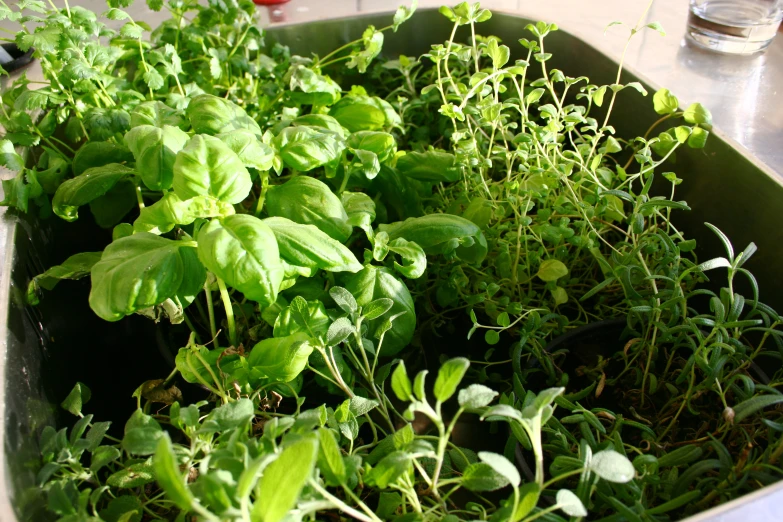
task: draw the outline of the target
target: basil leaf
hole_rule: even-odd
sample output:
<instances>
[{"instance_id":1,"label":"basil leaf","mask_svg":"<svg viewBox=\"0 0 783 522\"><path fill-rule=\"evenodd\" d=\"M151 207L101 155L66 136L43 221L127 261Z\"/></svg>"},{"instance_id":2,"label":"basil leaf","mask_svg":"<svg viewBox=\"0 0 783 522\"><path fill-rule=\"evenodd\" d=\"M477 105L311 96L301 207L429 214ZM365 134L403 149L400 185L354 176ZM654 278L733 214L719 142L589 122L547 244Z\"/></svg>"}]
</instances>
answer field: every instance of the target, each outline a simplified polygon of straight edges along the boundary
<instances>
[{"instance_id":1,"label":"basil leaf","mask_svg":"<svg viewBox=\"0 0 783 522\"><path fill-rule=\"evenodd\" d=\"M98 316L108 321L116 321L139 310L155 306L176 295L183 282L184 276L184 263L183 256L189 255L193 248L182 243L147 233L140 233L120 239L107 246L100 259L93 267L91 273L92 288L89 299L90 306Z\"/></svg>"},{"instance_id":2,"label":"basil leaf","mask_svg":"<svg viewBox=\"0 0 783 522\"><path fill-rule=\"evenodd\" d=\"M359 149L373 152L381 163L385 163L392 159L396 153L397 149L397 145L394 137L390 134L385 132L365 131L354 132L348 139L347 144L350 149Z\"/></svg>"},{"instance_id":3,"label":"basil leaf","mask_svg":"<svg viewBox=\"0 0 783 522\"><path fill-rule=\"evenodd\" d=\"M177 153L183 148L190 138L187 134L178 128L166 125L161 128L145 125L141 125L130 130L125 136L125 142L135 157L136 169L139 173L144 184L151 190L166 190L172 187L174 163Z\"/></svg>"},{"instance_id":4,"label":"basil leaf","mask_svg":"<svg viewBox=\"0 0 783 522\"><path fill-rule=\"evenodd\" d=\"M285 337L265 339L254 346L247 359L251 372L278 382L289 382L293 380L303 371L307 364L308 358L313 351L313 346L309 343L310 337L308 333L301 331Z\"/></svg>"},{"instance_id":5,"label":"basil leaf","mask_svg":"<svg viewBox=\"0 0 783 522\"><path fill-rule=\"evenodd\" d=\"M214 197L228 203L239 204L248 196L252 187L251 178L242 161L230 148L217 138L204 135L195 135L177 155L173 169L173 190L183 201L201 195Z\"/></svg>"},{"instance_id":6,"label":"basil leaf","mask_svg":"<svg viewBox=\"0 0 783 522\"><path fill-rule=\"evenodd\" d=\"M348 223L353 227L359 227L367 233L368 237L372 237L372 223L376 217L375 203L368 195L358 192L343 191L340 196L341 202L345 210L348 217Z\"/></svg>"},{"instance_id":7,"label":"basil leaf","mask_svg":"<svg viewBox=\"0 0 783 522\"><path fill-rule=\"evenodd\" d=\"M345 146L339 135L315 127L297 126L283 129L273 140L273 144L278 150L285 165L296 170L304 172L338 161Z\"/></svg>"},{"instance_id":8,"label":"basil leaf","mask_svg":"<svg viewBox=\"0 0 783 522\"><path fill-rule=\"evenodd\" d=\"M341 243L333 239L315 226L299 224L283 217L273 217L262 220L275 234L281 258L290 264L315 269L321 269L333 272L357 272L362 269L362 265L350 250Z\"/></svg>"},{"instance_id":9,"label":"basil leaf","mask_svg":"<svg viewBox=\"0 0 783 522\"><path fill-rule=\"evenodd\" d=\"M139 217L133 222L133 229L137 232L150 232L158 235L169 232L177 225L187 225L192 223L198 218L223 217L235 214L233 205L221 201L209 196L199 196L183 201L174 192L167 192L159 201L141 209Z\"/></svg>"},{"instance_id":10,"label":"basil leaf","mask_svg":"<svg viewBox=\"0 0 783 522\"><path fill-rule=\"evenodd\" d=\"M279 258L278 246L272 230L259 219L245 214L229 216L221 219L214 219L198 232L198 256L207 269L222 279L230 286L240 291L249 299L267 305L275 301L284 274L284 270Z\"/></svg>"},{"instance_id":11,"label":"basil leaf","mask_svg":"<svg viewBox=\"0 0 783 522\"><path fill-rule=\"evenodd\" d=\"M461 242L468 238L480 235L480 229L474 223L461 217L449 214L432 214L415 218L409 218L404 221L385 225L380 225L379 229L388 233L391 241L401 237L417 244L428 254L440 254L448 252L457 248Z\"/></svg>"},{"instance_id":12,"label":"basil leaf","mask_svg":"<svg viewBox=\"0 0 783 522\"><path fill-rule=\"evenodd\" d=\"M340 99L342 90L340 86L328 76L319 74L303 65L299 64L293 66L289 72L290 76L290 91L289 95L295 103L307 105L332 105Z\"/></svg>"},{"instance_id":13,"label":"basil leaf","mask_svg":"<svg viewBox=\"0 0 783 522\"><path fill-rule=\"evenodd\" d=\"M242 161L246 167L254 168L260 171L265 171L271 169L274 159L274 152L271 147L259 140L256 135L247 130L241 129L219 134L215 136L225 143Z\"/></svg>"},{"instance_id":14,"label":"basil leaf","mask_svg":"<svg viewBox=\"0 0 783 522\"><path fill-rule=\"evenodd\" d=\"M121 180L129 178L135 175L135 171L122 165L114 163L89 169L82 174L62 183L52 199L52 208L55 214L67 221L75 221L78 217L78 208L96 199L105 194Z\"/></svg>"},{"instance_id":15,"label":"basil leaf","mask_svg":"<svg viewBox=\"0 0 783 522\"><path fill-rule=\"evenodd\" d=\"M202 94L192 98L187 108L186 113L196 134L204 134L215 135L238 129L246 129L260 138L263 134L257 122L250 117L241 107L226 99L207 94Z\"/></svg>"},{"instance_id":16,"label":"basil leaf","mask_svg":"<svg viewBox=\"0 0 783 522\"><path fill-rule=\"evenodd\" d=\"M121 179L110 189L103 195L95 199L89 203L90 210L97 224L102 228L107 229L111 228L120 223L128 212L137 206L136 187L135 183L128 179Z\"/></svg>"},{"instance_id":17,"label":"basil leaf","mask_svg":"<svg viewBox=\"0 0 783 522\"><path fill-rule=\"evenodd\" d=\"M190 124L181 110L174 109L159 101L148 101L139 104L130 111L130 126L133 128L144 125L149 125L157 127L169 126L182 128L181 129L186 131Z\"/></svg>"},{"instance_id":18,"label":"basil leaf","mask_svg":"<svg viewBox=\"0 0 783 522\"><path fill-rule=\"evenodd\" d=\"M112 163L120 164L134 161L134 157L130 150L124 146L118 145L112 142L90 141L82 146L76 153L73 159L72 165L72 169L74 176L79 176L88 169L102 166Z\"/></svg>"},{"instance_id":19,"label":"basil leaf","mask_svg":"<svg viewBox=\"0 0 783 522\"><path fill-rule=\"evenodd\" d=\"M294 301L301 299L305 304L304 309L297 309L293 304L283 309L278 315L275 321L273 333L274 337L285 337L300 332L304 332L313 337L325 336L331 323L331 321L322 302L317 300L309 301L305 301L302 296L297 296Z\"/></svg>"},{"instance_id":20,"label":"basil leaf","mask_svg":"<svg viewBox=\"0 0 783 522\"><path fill-rule=\"evenodd\" d=\"M335 118L325 114L307 114L296 118L290 124L294 126L303 126L321 128L331 132L340 137L345 138L347 133L346 131Z\"/></svg>"},{"instance_id":21,"label":"basil leaf","mask_svg":"<svg viewBox=\"0 0 783 522\"><path fill-rule=\"evenodd\" d=\"M266 207L270 216L286 218L297 223L314 225L331 237L342 243L346 241L351 234L352 228L348 221L348 216L339 199L325 183L307 176L297 176L282 185L270 187L266 197Z\"/></svg>"},{"instance_id":22,"label":"basil leaf","mask_svg":"<svg viewBox=\"0 0 783 522\"><path fill-rule=\"evenodd\" d=\"M401 126L402 122L400 117L389 103L380 98L361 95L351 95L343 98L331 108L329 115L334 117L340 124L351 132L366 131L377 131Z\"/></svg>"},{"instance_id":23,"label":"basil leaf","mask_svg":"<svg viewBox=\"0 0 783 522\"><path fill-rule=\"evenodd\" d=\"M446 182L454 182L461 179L461 173L459 168L456 164L456 159L454 155L449 153L433 150L425 152L408 152L397 159L396 169L403 175L416 180L433 183Z\"/></svg>"},{"instance_id":24,"label":"basil leaf","mask_svg":"<svg viewBox=\"0 0 783 522\"><path fill-rule=\"evenodd\" d=\"M397 238L385 245L388 250L397 254L402 258L403 263L394 262L394 267L396 271L411 279L416 279L422 276L426 269L427 263L426 256L423 250L420 246L413 242L408 241L402 238Z\"/></svg>"},{"instance_id":25,"label":"basil leaf","mask_svg":"<svg viewBox=\"0 0 783 522\"><path fill-rule=\"evenodd\" d=\"M77 280L89 275L92 268L101 258L101 252L85 252L73 255L60 264L50 268L43 273L34 277L29 283L27 293L27 302L32 305L38 304L37 292L41 288L48 290L53 290L56 285L62 280L66 279L73 280Z\"/></svg>"},{"instance_id":26,"label":"basil leaf","mask_svg":"<svg viewBox=\"0 0 783 522\"><path fill-rule=\"evenodd\" d=\"M382 356L393 356L410 343L416 326L416 319L413 300L407 287L387 269L367 265L363 270L347 279L344 286L356 299L357 304L362 307L379 298L390 298L394 303L388 314L392 316L402 314L394 320L394 327L385 333L382 344L380 348ZM378 332L383 325L384 317L367 322L369 336L377 337Z\"/></svg>"}]
</instances>

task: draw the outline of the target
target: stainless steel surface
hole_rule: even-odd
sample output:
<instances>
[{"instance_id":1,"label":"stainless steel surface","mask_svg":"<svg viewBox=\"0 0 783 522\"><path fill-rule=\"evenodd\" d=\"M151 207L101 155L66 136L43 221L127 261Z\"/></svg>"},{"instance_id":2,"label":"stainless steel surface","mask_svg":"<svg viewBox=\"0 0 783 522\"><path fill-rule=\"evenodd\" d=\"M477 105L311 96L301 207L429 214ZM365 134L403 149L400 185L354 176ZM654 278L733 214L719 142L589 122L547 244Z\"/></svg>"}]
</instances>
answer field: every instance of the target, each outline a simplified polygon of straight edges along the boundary
<instances>
[{"instance_id":1,"label":"stainless steel surface","mask_svg":"<svg viewBox=\"0 0 783 522\"><path fill-rule=\"evenodd\" d=\"M783 39L778 38L764 55L749 58L720 56L681 44L687 13L687 1L657 0L648 19L660 21L671 33L667 38L650 31L643 32L629 45L625 61L633 68L623 80L637 79L634 69L648 86L665 85L677 94L684 105L699 100L712 108L718 130L703 151L685 151L670 168L686 179L678 193L695 209L681 220L682 229L699 241L701 257L718 252L717 241L705 232L702 222L709 221L724 229L740 249L751 239L759 245L759 252L747 265L759 278L762 299L779 308L783 301L783 282L775 274L783 246L783 228L774 226L783 210L783 152L777 149L783 135L783 109L777 101L776 85L783 81ZM0 520L11 520L9 497L17 504L23 496L18 480L27 476L10 460L19 453L19 435L24 434L29 405L21 400L28 392L32 398L44 395L45 348L36 348L38 329L25 328L26 335L19 336L17 326L27 311L13 296L22 292L26 283L27 263L60 252L51 243L42 251L24 246L44 242L50 233L21 222L17 225L7 215L1 223L0 244L6 261L0 268L0 317L8 317L7 333L3 336L6 366L0 368L4 376L4 442L8 485L0 484ZM611 82L625 41L616 26L604 38L602 28L614 18L633 23L644 8L641 1L593 0L585 2L552 0L546 5L512 0L482 1L493 9L521 12L525 18L498 15L485 24L484 32L498 35L511 46L524 32L525 19L556 21L564 30L550 37L555 64L569 74L587 74L596 82ZM368 23L379 25L390 19L383 16L274 28L269 37L281 39L297 52L330 49L358 36ZM778 484L699 516L688 522L737 522L751 514L755 522L779 521L783 490ZM435 41L445 39L448 28L444 18L432 11L424 11L387 39L386 53L422 54ZM278 7L289 21L302 21L393 9L400 1L347 0L317 1L294 0ZM620 93L614 123L620 134L642 133L655 116L650 99L643 99L630 90ZM62 332L50 350L70 349L84 331L92 331L92 325L81 332ZM157 24L161 16L149 11L139 0L131 9L135 19ZM72 1L99 11L105 3L97 0ZM11 364L28 351L34 359L22 366ZM734 142L741 143L775 170L765 167ZM46 327L58 317L44 314L40 322ZM46 392L52 403L62 398L63 393ZM69 389L76 377L61 371L65 380ZM112 345L95 330L95 343ZM441 3L424 0L422 5L431 6ZM25 367L30 376L20 374ZM57 226L58 231L72 230Z\"/></svg>"}]
</instances>

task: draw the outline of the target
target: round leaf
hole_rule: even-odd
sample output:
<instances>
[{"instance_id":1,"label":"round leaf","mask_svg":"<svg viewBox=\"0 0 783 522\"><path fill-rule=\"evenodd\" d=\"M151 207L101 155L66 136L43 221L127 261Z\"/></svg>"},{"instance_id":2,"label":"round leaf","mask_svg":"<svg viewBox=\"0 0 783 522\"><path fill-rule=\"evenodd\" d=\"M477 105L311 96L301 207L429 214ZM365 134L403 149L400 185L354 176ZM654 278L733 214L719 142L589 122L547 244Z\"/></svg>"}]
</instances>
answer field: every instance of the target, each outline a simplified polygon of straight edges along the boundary
<instances>
[{"instance_id":1,"label":"round leaf","mask_svg":"<svg viewBox=\"0 0 783 522\"><path fill-rule=\"evenodd\" d=\"M251 177L239 156L218 138L204 135L195 135L177 155L174 163L173 178L174 192L183 200L202 195L214 197L228 203L237 204L242 202L248 195L252 187Z\"/></svg>"},{"instance_id":2,"label":"round leaf","mask_svg":"<svg viewBox=\"0 0 783 522\"><path fill-rule=\"evenodd\" d=\"M593 455L589 466L590 470L600 477L608 481L618 483L626 483L632 480L635 475L635 470L630 460L623 455L613 450L604 450Z\"/></svg>"},{"instance_id":3,"label":"round leaf","mask_svg":"<svg viewBox=\"0 0 783 522\"><path fill-rule=\"evenodd\" d=\"M554 281L568 274L568 269L565 264L558 260L553 259L549 259L542 262L540 266L537 274L540 279L547 282Z\"/></svg>"},{"instance_id":4,"label":"round leaf","mask_svg":"<svg viewBox=\"0 0 783 522\"><path fill-rule=\"evenodd\" d=\"M200 230L198 237L198 256L206 268L222 279L230 286L242 292L248 299L268 305L274 302L284 275L284 269L280 259L277 243L272 230L260 220L252 216L243 214L213 220Z\"/></svg>"}]
</instances>

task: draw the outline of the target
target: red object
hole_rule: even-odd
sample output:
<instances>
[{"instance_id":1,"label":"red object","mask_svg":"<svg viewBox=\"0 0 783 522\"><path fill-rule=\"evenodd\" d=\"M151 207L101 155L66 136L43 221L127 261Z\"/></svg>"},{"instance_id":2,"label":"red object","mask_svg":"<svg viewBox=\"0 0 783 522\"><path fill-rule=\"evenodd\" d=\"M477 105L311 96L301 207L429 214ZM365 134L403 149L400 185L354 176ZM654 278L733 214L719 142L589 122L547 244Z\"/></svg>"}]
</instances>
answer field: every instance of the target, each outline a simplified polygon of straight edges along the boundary
<instances>
[{"instance_id":1,"label":"red object","mask_svg":"<svg viewBox=\"0 0 783 522\"><path fill-rule=\"evenodd\" d=\"M291 0L253 0L254 3L260 5L272 5L286 3L290 1Z\"/></svg>"}]
</instances>

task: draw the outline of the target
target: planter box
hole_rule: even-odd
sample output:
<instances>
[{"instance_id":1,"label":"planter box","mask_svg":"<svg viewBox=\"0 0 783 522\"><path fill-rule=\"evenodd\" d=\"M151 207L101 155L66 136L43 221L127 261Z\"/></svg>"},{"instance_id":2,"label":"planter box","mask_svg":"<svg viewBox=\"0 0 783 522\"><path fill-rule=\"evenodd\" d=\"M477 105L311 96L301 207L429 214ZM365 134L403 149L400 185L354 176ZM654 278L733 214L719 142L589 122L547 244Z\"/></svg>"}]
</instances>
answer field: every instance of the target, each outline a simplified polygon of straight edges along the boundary
<instances>
[{"instance_id":1,"label":"planter box","mask_svg":"<svg viewBox=\"0 0 783 522\"><path fill-rule=\"evenodd\" d=\"M35 496L35 468L27 464L37 456L37 433L44 424L72 422L73 418L61 417L57 406L77 380L88 381L94 396L86 409L99 420L117 417L106 397L127 398L127 414L134 405L129 396L142 380L166 375L170 370L157 354L154 323L142 317L129 317L118 323L105 323L91 313L87 301L90 281L64 282L43 297L38 307L25 306L24 297L29 279L75 252L102 249L111 239L109 231L99 231L86 211L78 222L69 224L55 217L42 221L33 216L19 216L0 210L0 241L2 256L0 267L0 336L2 342L0 404L3 447L0 477L0 521L41 519L45 500ZM770 170L716 132L712 133L705 149L678 151L676 164L667 167L685 180L676 191L694 209L689 213L678 213L677 225L690 237L697 239L699 259L722 255L717 238L702 225L706 220L722 229L740 250L753 240L760 250L746 266L755 274L761 289L761 300L779 310L783 301L783 279L775 276L779 259L783 253L783 227L773 225L783 213L783 186ZM368 24L387 26L390 14L276 27L269 31L269 38L290 46L293 52L305 55L317 50L323 54L359 36ZM548 65L573 76L588 75L594 84L613 83L618 64L589 45L561 30L547 37L547 51L555 55ZM452 25L435 10L422 10L394 34L387 34L384 50L385 56L417 55L427 51L432 43L447 40ZM751 515L755 522L779 520L783 486L778 484L691 518L691 522L731 522ZM641 135L656 118L651 101L630 89L619 94L612 122L620 136ZM481 27L483 33L497 35L517 53L523 49L515 44L529 21L516 16L496 14ZM656 88L630 71L625 71L623 81L641 81L652 94Z\"/></svg>"}]
</instances>

